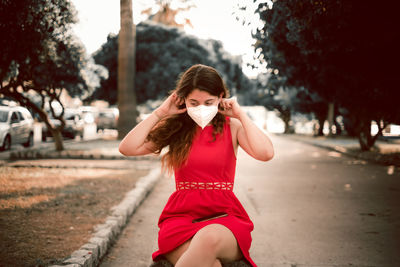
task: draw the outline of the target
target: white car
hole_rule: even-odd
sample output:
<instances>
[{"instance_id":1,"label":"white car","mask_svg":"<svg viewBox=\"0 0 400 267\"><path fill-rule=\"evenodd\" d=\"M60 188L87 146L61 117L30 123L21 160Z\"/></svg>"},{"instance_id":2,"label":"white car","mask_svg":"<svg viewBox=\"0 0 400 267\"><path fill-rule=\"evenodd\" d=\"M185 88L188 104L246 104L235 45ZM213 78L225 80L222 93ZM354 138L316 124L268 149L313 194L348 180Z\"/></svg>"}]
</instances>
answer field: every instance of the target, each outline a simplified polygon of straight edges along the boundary
<instances>
[{"instance_id":1,"label":"white car","mask_svg":"<svg viewBox=\"0 0 400 267\"><path fill-rule=\"evenodd\" d=\"M9 106L0 106L0 150L9 150L13 144L22 144L26 147L29 147L33 145L34 122L30 112L26 108L17 106L13 107Z\"/></svg>"},{"instance_id":2,"label":"white car","mask_svg":"<svg viewBox=\"0 0 400 267\"><path fill-rule=\"evenodd\" d=\"M100 109L98 113L97 118L95 118L95 121L97 125L97 130L112 129L117 129L117 124L119 112L117 108L107 108L105 109Z\"/></svg>"}]
</instances>

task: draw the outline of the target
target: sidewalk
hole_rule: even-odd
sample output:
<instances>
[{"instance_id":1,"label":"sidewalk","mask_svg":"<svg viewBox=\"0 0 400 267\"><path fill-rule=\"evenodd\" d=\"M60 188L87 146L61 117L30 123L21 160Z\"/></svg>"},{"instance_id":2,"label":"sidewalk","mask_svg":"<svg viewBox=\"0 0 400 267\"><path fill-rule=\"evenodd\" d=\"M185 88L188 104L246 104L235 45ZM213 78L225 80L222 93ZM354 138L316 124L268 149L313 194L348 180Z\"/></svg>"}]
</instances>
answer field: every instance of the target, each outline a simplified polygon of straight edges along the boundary
<instances>
[{"instance_id":1,"label":"sidewalk","mask_svg":"<svg viewBox=\"0 0 400 267\"><path fill-rule=\"evenodd\" d=\"M22 149L9 152L9 160L24 159L74 159L121 159L140 160L144 159L149 160L153 159L158 161L158 157L153 156L133 157L127 157L123 155L118 151L118 147L120 140L101 138L97 138L99 139L76 141L70 141L64 142L64 151L56 151L53 144L46 143L38 147L26 149Z\"/></svg>"},{"instance_id":2,"label":"sidewalk","mask_svg":"<svg viewBox=\"0 0 400 267\"><path fill-rule=\"evenodd\" d=\"M355 138L343 136L334 137L330 138L325 136L317 136L317 137L309 135L294 134L290 135L279 135L289 138L293 140L300 141L306 143L311 144L318 147L324 148L344 154L358 159L385 165L389 165L400 166L400 139L389 139L386 141L378 140L375 145L375 148L370 151L361 151L359 143L357 139Z\"/></svg>"}]
</instances>

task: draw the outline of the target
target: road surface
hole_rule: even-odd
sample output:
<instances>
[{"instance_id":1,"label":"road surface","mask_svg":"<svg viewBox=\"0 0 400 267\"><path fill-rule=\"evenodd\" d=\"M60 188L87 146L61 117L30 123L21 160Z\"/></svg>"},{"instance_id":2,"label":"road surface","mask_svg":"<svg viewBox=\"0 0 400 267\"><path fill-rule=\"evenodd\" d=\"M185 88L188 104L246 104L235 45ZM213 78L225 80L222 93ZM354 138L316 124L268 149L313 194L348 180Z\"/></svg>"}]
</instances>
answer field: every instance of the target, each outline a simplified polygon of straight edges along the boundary
<instances>
[{"instance_id":1,"label":"road surface","mask_svg":"<svg viewBox=\"0 0 400 267\"><path fill-rule=\"evenodd\" d=\"M389 166L376 165L344 156L341 154L291 140L284 137L272 136L275 149L275 158L269 162L260 162L251 158L242 151L239 151L235 186L234 190L248 212L255 225L252 247L250 252L253 259L260 267L269 266L399 266L400 260L400 192L400 170ZM102 267L119 266L149 266L151 262L151 254L157 247L157 218L174 187L173 178L164 178L133 216L118 241L102 262Z\"/></svg>"}]
</instances>

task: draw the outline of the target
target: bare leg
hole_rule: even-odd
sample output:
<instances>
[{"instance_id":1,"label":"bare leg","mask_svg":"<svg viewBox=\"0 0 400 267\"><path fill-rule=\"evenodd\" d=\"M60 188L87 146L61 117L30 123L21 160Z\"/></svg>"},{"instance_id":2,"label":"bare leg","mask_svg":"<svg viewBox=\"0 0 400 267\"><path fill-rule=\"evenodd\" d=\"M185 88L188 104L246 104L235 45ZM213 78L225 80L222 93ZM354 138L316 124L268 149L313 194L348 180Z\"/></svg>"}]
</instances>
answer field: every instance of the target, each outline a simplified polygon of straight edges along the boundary
<instances>
[{"instance_id":1,"label":"bare leg","mask_svg":"<svg viewBox=\"0 0 400 267\"><path fill-rule=\"evenodd\" d=\"M236 239L231 231L223 225L215 224L206 226L197 232L190 242L187 248L178 259L175 265L177 267L221 267L221 263L220 260L225 261L234 261L242 258L242 254L238 246Z\"/></svg>"},{"instance_id":2,"label":"bare leg","mask_svg":"<svg viewBox=\"0 0 400 267\"><path fill-rule=\"evenodd\" d=\"M215 259L214 265L213 263L212 267L222 267L222 266L221 262L217 259L216 261Z\"/></svg>"},{"instance_id":3,"label":"bare leg","mask_svg":"<svg viewBox=\"0 0 400 267\"><path fill-rule=\"evenodd\" d=\"M164 255L167 260L174 265L176 264L176 263L182 255L188 248L190 244L191 240L189 240L171 252L168 253Z\"/></svg>"},{"instance_id":4,"label":"bare leg","mask_svg":"<svg viewBox=\"0 0 400 267\"><path fill-rule=\"evenodd\" d=\"M175 266L176 263L182 255L188 248L190 244L191 240L189 240L177 248L173 251L165 255L165 258L171 263ZM222 267L222 266L221 262L217 259L216 261L215 259L214 265L211 267Z\"/></svg>"}]
</instances>

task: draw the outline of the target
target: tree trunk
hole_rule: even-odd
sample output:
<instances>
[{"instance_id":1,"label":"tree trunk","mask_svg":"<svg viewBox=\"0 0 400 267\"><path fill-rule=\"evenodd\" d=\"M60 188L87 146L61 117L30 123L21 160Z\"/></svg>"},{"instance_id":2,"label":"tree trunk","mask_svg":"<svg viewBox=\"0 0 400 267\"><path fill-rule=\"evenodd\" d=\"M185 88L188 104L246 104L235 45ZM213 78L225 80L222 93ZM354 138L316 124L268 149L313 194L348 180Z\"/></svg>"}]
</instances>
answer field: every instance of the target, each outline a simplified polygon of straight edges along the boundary
<instances>
[{"instance_id":1,"label":"tree trunk","mask_svg":"<svg viewBox=\"0 0 400 267\"><path fill-rule=\"evenodd\" d=\"M370 121L366 122L361 122L358 138L361 150L364 151L369 151L371 148L370 144L371 136L371 125Z\"/></svg>"},{"instance_id":2,"label":"tree trunk","mask_svg":"<svg viewBox=\"0 0 400 267\"><path fill-rule=\"evenodd\" d=\"M317 133L316 131L316 136L322 136L324 135L323 130L326 117L325 115L323 116L320 114L316 114L316 118L318 122L319 127Z\"/></svg>"},{"instance_id":3,"label":"tree trunk","mask_svg":"<svg viewBox=\"0 0 400 267\"><path fill-rule=\"evenodd\" d=\"M36 112L38 113L41 119L45 124L47 128L48 129L49 129L52 135L54 140L55 148L57 151L61 151L64 150L63 138L61 133L64 126L65 126L65 122L61 122L62 126L60 127L56 127L50 123L49 118L47 115L47 113L42 110L37 108Z\"/></svg>"},{"instance_id":4,"label":"tree trunk","mask_svg":"<svg viewBox=\"0 0 400 267\"><path fill-rule=\"evenodd\" d=\"M61 125L60 127L56 127L50 123L49 117L48 116L46 112L39 108L34 104L32 102L32 105L29 105L40 117L43 122L44 122L46 126L50 131L51 132L54 139L55 148L58 152L64 150L63 138L61 133L63 129L65 126L65 121L61 121Z\"/></svg>"},{"instance_id":5,"label":"tree trunk","mask_svg":"<svg viewBox=\"0 0 400 267\"><path fill-rule=\"evenodd\" d=\"M52 135L54 139L55 146L57 151L61 151L64 150L63 139L60 129L51 129Z\"/></svg>"},{"instance_id":6,"label":"tree trunk","mask_svg":"<svg viewBox=\"0 0 400 267\"><path fill-rule=\"evenodd\" d=\"M132 0L120 0L120 20L121 28L119 33L118 46L118 107L119 111L118 128L118 139L122 139L132 128L136 123L136 119L137 115L136 110L136 97L134 89L135 71L135 37L136 31L134 23L133 25L132 4Z\"/></svg>"},{"instance_id":7,"label":"tree trunk","mask_svg":"<svg viewBox=\"0 0 400 267\"><path fill-rule=\"evenodd\" d=\"M314 110L314 114L318 123L319 128L317 129L315 129L314 134L316 136L322 136L324 135L323 130L325 121L327 118L328 111L328 107L324 103L320 103L316 109ZM316 126L315 128L317 128Z\"/></svg>"},{"instance_id":8,"label":"tree trunk","mask_svg":"<svg viewBox=\"0 0 400 267\"><path fill-rule=\"evenodd\" d=\"M329 102L328 105L328 113L327 118L329 127L329 131L328 136L331 137L333 136L333 132L334 118L334 104L333 102Z\"/></svg>"},{"instance_id":9,"label":"tree trunk","mask_svg":"<svg viewBox=\"0 0 400 267\"><path fill-rule=\"evenodd\" d=\"M284 133L287 134L292 134L293 132L292 126L291 123L291 114L290 109L281 109L280 112L280 116L283 121L285 125Z\"/></svg>"},{"instance_id":10,"label":"tree trunk","mask_svg":"<svg viewBox=\"0 0 400 267\"><path fill-rule=\"evenodd\" d=\"M361 150L364 151L369 151L374 145L376 141L378 136L382 133L382 129L380 127L378 133L374 136L371 135L371 120L369 120L361 122L358 138Z\"/></svg>"},{"instance_id":11,"label":"tree trunk","mask_svg":"<svg viewBox=\"0 0 400 267\"><path fill-rule=\"evenodd\" d=\"M378 129L378 133L374 136L371 135L371 120L368 120L368 122L362 122L361 125L358 137L360 145L361 150L364 151L369 151L375 145L376 141L381 134L382 136L383 130L387 127L387 123L377 121Z\"/></svg>"}]
</instances>

